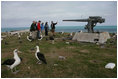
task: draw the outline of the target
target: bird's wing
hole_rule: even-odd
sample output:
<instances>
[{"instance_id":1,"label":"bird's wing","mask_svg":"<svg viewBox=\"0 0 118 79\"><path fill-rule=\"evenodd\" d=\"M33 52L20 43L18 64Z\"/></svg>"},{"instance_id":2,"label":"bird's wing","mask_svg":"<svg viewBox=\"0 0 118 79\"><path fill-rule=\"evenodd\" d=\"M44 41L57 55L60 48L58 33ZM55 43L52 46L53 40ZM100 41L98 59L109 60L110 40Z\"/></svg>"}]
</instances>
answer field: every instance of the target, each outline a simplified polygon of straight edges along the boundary
<instances>
[{"instance_id":1,"label":"bird's wing","mask_svg":"<svg viewBox=\"0 0 118 79\"><path fill-rule=\"evenodd\" d=\"M5 60L2 64L3 65L12 65L15 61L15 59L9 59Z\"/></svg>"},{"instance_id":2,"label":"bird's wing","mask_svg":"<svg viewBox=\"0 0 118 79\"><path fill-rule=\"evenodd\" d=\"M20 56L21 62L23 60Z\"/></svg>"},{"instance_id":3,"label":"bird's wing","mask_svg":"<svg viewBox=\"0 0 118 79\"><path fill-rule=\"evenodd\" d=\"M46 64L47 64L45 57L42 53L37 53L38 58Z\"/></svg>"},{"instance_id":4,"label":"bird's wing","mask_svg":"<svg viewBox=\"0 0 118 79\"><path fill-rule=\"evenodd\" d=\"M30 37L28 36L27 35L27 40L32 41Z\"/></svg>"}]
</instances>

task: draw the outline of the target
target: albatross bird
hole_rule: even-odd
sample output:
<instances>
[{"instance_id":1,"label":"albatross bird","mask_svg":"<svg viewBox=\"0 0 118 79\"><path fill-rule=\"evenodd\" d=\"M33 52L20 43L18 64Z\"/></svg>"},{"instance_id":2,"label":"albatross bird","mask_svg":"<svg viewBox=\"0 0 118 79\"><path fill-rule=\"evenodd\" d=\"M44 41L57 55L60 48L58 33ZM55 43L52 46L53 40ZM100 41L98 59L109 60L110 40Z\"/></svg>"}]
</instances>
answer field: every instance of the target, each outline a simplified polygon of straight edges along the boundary
<instances>
[{"instance_id":1,"label":"albatross bird","mask_svg":"<svg viewBox=\"0 0 118 79\"><path fill-rule=\"evenodd\" d=\"M40 35L40 39L37 40L42 40L43 39L43 35Z\"/></svg>"},{"instance_id":2,"label":"albatross bird","mask_svg":"<svg viewBox=\"0 0 118 79\"><path fill-rule=\"evenodd\" d=\"M3 39L4 38L1 38L1 42Z\"/></svg>"},{"instance_id":3,"label":"albatross bird","mask_svg":"<svg viewBox=\"0 0 118 79\"><path fill-rule=\"evenodd\" d=\"M32 37L31 36L27 36L27 40L31 42L32 41Z\"/></svg>"},{"instance_id":4,"label":"albatross bird","mask_svg":"<svg viewBox=\"0 0 118 79\"><path fill-rule=\"evenodd\" d=\"M18 39L21 39L21 36L18 32Z\"/></svg>"},{"instance_id":5,"label":"albatross bird","mask_svg":"<svg viewBox=\"0 0 118 79\"><path fill-rule=\"evenodd\" d=\"M31 31L28 37L27 35L27 40L31 42L32 41L33 41L32 37L32 33Z\"/></svg>"},{"instance_id":6,"label":"albatross bird","mask_svg":"<svg viewBox=\"0 0 118 79\"><path fill-rule=\"evenodd\" d=\"M37 50L36 49L35 57L37 58L38 62L36 63L41 64L42 61L43 63L47 64L44 54L41 53L39 49L39 46L36 46Z\"/></svg>"},{"instance_id":7,"label":"albatross bird","mask_svg":"<svg viewBox=\"0 0 118 79\"><path fill-rule=\"evenodd\" d=\"M21 63L22 59L22 58L19 57L17 53L19 52L20 53L16 48L13 52L14 54L14 58L12 59L8 59L2 63L2 65L6 65L7 67L11 69L12 73L17 73L19 71L16 71L16 66L17 66ZM15 71L13 71L13 68L15 68Z\"/></svg>"}]
</instances>

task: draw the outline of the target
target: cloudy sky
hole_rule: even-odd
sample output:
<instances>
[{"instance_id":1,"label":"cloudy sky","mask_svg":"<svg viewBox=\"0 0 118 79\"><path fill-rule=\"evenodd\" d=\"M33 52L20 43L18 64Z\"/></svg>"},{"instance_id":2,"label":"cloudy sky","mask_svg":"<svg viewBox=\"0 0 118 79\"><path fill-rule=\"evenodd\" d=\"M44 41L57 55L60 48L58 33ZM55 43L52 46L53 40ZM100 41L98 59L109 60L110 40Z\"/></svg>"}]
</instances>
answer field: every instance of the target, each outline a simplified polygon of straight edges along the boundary
<instances>
[{"instance_id":1,"label":"cloudy sky","mask_svg":"<svg viewBox=\"0 0 118 79\"><path fill-rule=\"evenodd\" d=\"M117 25L117 2L115 1L94 1L96 2L90 1L67 1L69 2L65 1L31 1L2 1L1 4L1 17L2 27L30 27L31 24L33 20L37 20L36 21L40 20L44 22L48 21L50 25L50 21L58 22L58 25L56 26L64 26L79 25L83 26L88 23L74 22L64 22L61 20L66 19L81 19L88 18L90 16L101 16L106 19L105 23L101 24L97 24L100 25Z\"/></svg>"}]
</instances>

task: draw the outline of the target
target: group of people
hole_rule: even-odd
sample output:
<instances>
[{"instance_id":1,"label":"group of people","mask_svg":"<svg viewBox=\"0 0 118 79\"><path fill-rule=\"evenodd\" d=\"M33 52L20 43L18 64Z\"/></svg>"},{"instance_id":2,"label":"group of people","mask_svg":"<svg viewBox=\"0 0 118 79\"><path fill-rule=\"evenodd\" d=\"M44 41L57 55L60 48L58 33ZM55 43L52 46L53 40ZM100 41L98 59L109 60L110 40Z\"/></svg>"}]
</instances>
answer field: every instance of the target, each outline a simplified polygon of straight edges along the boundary
<instances>
[{"instance_id":1,"label":"group of people","mask_svg":"<svg viewBox=\"0 0 118 79\"><path fill-rule=\"evenodd\" d=\"M32 34L32 39L37 39L35 38L41 39L41 34L42 36L45 31L45 36L48 36L49 27L48 22L45 22L45 24L39 20L38 22L34 21L33 22L31 25L30 30L30 31ZM57 23L58 22L54 23L53 22L52 20L51 22L51 30L53 37L55 34L55 26Z\"/></svg>"}]
</instances>

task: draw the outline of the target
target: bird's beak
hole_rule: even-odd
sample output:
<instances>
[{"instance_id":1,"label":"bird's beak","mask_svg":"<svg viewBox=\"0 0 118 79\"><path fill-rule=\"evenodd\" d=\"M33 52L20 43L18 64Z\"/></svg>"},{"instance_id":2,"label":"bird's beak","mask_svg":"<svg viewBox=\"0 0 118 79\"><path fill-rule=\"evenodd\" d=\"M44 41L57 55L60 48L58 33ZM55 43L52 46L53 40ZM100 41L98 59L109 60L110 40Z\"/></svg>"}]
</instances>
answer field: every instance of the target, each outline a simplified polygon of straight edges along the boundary
<instances>
[{"instance_id":1,"label":"bird's beak","mask_svg":"<svg viewBox=\"0 0 118 79\"><path fill-rule=\"evenodd\" d=\"M20 51L18 51L18 53L23 53Z\"/></svg>"}]
</instances>

